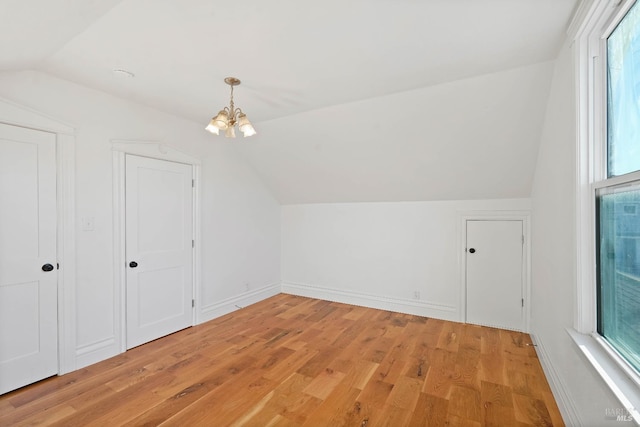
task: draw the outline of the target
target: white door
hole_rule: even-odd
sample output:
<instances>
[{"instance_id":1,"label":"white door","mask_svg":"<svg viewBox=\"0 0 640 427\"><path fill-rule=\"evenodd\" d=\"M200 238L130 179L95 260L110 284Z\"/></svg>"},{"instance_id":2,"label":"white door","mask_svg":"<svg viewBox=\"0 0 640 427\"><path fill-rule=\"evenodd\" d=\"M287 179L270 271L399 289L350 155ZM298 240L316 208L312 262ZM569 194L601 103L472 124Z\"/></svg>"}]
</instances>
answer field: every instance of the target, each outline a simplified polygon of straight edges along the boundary
<instances>
[{"instance_id":1,"label":"white door","mask_svg":"<svg viewBox=\"0 0 640 427\"><path fill-rule=\"evenodd\" d=\"M131 348L182 329L192 325L193 273L193 205L192 169L190 165L142 157L126 155L125 197L126 201L126 304L127 348Z\"/></svg>"},{"instance_id":2,"label":"white door","mask_svg":"<svg viewBox=\"0 0 640 427\"><path fill-rule=\"evenodd\" d=\"M58 370L57 347L57 330L56 189L55 134L0 124L0 394L56 374Z\"/></svg>"},{"instance_id":3,"label":"white door","mask_svg":"<svg viewBox=\"0 0 640 427\"><path fill-rule=\"evenodd\" d=\"M524 330L523 269L523 220L467 220L466 225L466 321L470 323L515 330Z\"/></svg>"}]
</instances>

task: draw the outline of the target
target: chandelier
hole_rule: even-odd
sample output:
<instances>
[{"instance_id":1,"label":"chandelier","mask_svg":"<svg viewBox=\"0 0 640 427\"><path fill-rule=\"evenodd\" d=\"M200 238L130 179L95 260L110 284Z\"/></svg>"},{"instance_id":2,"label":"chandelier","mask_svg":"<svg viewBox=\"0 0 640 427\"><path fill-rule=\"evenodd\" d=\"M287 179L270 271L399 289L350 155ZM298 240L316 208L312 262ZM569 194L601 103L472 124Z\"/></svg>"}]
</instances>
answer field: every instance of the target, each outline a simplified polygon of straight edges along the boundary
<instances>
[{"instance_id":1,"label":"chandelier","mask_svg":"<svg viewBox=\"0 0 640 427\"><path fill-rule=\"evenodd\" d=\"M241 109L234 106L233 93L234 86L240 85L241 81L234 77L228 77L223 80L231 87L230 102L229 107L224 107L216 116L212 118L210 122L205 129L214 134L218 135L220 131L225 131L225 137L235 138L235 126L237 125L239 130L243 133L244 137L255 135L256 132L246 115Z\"/></svg>"}]
</instances>

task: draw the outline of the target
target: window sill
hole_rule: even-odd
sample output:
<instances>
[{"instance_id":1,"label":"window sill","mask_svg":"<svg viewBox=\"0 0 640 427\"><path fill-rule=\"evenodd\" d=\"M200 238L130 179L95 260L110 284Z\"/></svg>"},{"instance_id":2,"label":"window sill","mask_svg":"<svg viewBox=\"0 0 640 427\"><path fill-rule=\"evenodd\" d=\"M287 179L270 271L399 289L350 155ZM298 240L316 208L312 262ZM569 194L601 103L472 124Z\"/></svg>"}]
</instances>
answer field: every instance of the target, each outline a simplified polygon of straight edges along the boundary
<instances>
[{"instance_id":1,"label":"window sill","mask_svg":"<svg viewBox=\"0 0 640 427\"><path fill-rule=\"evenodd\" d=\"M607 348L606 344L601 343L599 338L577 332L575 329L569 328L567 332L581 351L622 405L622 408L608 408L607 419L614 421L631 421L632 418L638 426L640 423L640 413L637 408L640 408L640 388L637 382L626 370L613 352Z\"/></svg>"}]
</instances>

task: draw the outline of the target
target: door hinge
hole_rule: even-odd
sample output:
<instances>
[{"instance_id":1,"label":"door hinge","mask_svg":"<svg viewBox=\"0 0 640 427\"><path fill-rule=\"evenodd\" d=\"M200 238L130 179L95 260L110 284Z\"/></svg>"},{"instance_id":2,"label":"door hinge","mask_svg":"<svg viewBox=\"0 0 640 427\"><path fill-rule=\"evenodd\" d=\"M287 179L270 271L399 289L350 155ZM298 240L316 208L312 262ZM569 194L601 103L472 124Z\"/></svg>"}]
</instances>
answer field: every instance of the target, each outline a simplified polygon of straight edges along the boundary
<instances>
[{"instance_id":1,"label":"door hinge","mask_svg":"<svg viewBox=\"0 0 640 427\"><path fill-rule=\"evenodd\" d=\"M192 188L195 188L195 179L192 179Z\"/></svg>"},{"instance_id":2,"label":"door hinge","mask_svg":"<svg viewBox=\"0 0 640 427\"><path fill-rule=\"evenodd\" d=\"M195 301L196 300L192 299L192 308L196 307L195 306Z\"/></svg>"},{"instance_id":3,"label":"door hinge","mask_svg":"<svg viewBox=\"0 0 640 427\"><path fill-rule=\"evenodd\" d=\"M195 240L192 240L192 248L196 247L195 246Z\"/></svg>"},{"instance_id":4,"label":"door hinge","mask_svg":"<svg viewBox=\"0 0 640 427\"><path fill-rule=\"evenodd\" d=\"M524 307L524 300L522 297L521 302L521 306Z\"/></svg>"},{"instance_id":5,"label":"door hinge","mask_svg":"<svg viewBox=\"0 0 640 427\"><path fill-rule=\"evenodd\" d=\"M525 241L525 237L526 236L522 235L522 245L524 245Z\"/></svg>"}]
</instances>

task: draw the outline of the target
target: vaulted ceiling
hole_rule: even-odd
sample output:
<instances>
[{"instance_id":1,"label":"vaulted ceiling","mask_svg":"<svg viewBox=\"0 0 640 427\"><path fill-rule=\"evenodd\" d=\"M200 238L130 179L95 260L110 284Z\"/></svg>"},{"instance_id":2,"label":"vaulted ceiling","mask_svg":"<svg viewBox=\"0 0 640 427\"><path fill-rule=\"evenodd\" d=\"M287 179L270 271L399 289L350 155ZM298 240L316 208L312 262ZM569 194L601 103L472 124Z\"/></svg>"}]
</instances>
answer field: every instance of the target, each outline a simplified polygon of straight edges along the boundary
<instances>
[{"instance_id":1,"label":"vaulted ceiling","mask_svg":"<svg viewBox=\"0 0 640 427\"><path fill-rule=\"evenodd\" d=\"M225 2L214 0L3 0L0 18L0 71L33 69L152 107L204 125L228 100L229 92L223 77L236 76L243 82L235 91L235 101L249 116L260 134L249 139L235 139L238 149L281 203L528 197L537 148L555 58L578 0L361 0L308 2L290 0ZM122 78L112 71L121 68L135 74L135 78Z\"/></svg>"}]
</instances>

